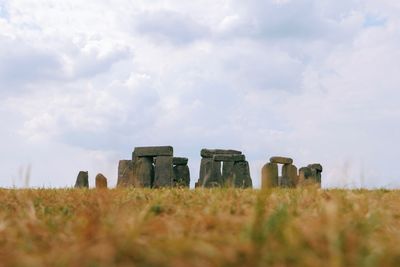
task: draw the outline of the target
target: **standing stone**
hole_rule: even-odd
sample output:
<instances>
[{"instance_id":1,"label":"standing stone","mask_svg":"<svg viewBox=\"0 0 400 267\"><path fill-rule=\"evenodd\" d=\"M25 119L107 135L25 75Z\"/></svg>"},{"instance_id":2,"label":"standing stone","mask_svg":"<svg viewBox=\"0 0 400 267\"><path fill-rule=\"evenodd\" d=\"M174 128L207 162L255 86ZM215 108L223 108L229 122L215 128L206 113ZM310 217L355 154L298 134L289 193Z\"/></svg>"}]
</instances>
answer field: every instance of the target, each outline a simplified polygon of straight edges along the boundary
<instances>
[{"instance_id":1,"label":"standing stone","mask_svg":"<svg viewBox=\"0 0 400 267\"><path fill-rule=\"evenodd\" d=\"M225 186L231 173L234 165L234 162L230 161L224 161L222 167L222 184Z\"/></svg>"},{"instance_id":2,"label":"standing stone","mask_svg":"<svg viewBox=\"0 0 400 267\"><path fill-rule=\"evenodd\" d=\"M302 185L317 185L321 186L321 173L316 170L309 167L301 167L299 171L299 184Z\"/></svg>"},{"instance_id":3,"label":"standing stone","mask_svg":"<svg viewBox=\"0 0 400 267\"><path fill-rule=\"evenodd\" d=\"M238 162L236 163L243 166L243 187L246 188L252 188L253 186L251 177L250 173L250 169L248 161L244 161L242 162Z\"/></svg>"},{"instance_id":4,"label":"standing stone","mask_svg":"<svg viewBox=\"0 0 400 267\"><path fill-rule=\"evenodd\" d=\"M171 156L157 156L155 162L155 171L154 186L152 186L156 188L163 187L170 187L172 186L173 178L173 157Z\"/></svg>"},{"instance_id":5,"label":"standing stone","mask_svg":"<svg viewBox=\"0 0 400 267\"><path fill-rule=\"evenodd\" d=\"M271 163L284 164L291 164L293 163L293 159L285 157L271 157L270 160Z\"/></svg>"},{"instance_id":6,"label":"standing stone","mask_svg":"<svg viewBox=\"0 0 400 267\"><path fill-rule=\"evenodd\" d=\"M307 167L311 169L312 173L315 178L314 178L317 183L321 184L321 174L323 169L321 164L315 163L316 164L311 164L307 166Z\"/></svg>"},{"instance_id":7,"label":"standing stone","mask_svg":"<svg viewBox=\"0 0 400 267\"><path fill-rule=\"evenodd\" d=\"M322 172L323 170L323 169L322 165L318 163L313 163L315 164L309 164L308 167L312 169L316 169L317 171Z\"/></svg>"},{"instance_id":8,"label":"standing stone","mask_svg":"<svg viewBox=\"0 0 400 267\"><path fill-rule=\"evenodd\" d=\"M316 182L320 184L321 184L322 180L321 173L320 171L315 171L316 177Z\"/></svg>"},{"instance_id":9,"label":"standing stone","mask_svg":"<svg viewBox=\"0 0 400 267\"><path fill-rule=\"evenodd\" d=\"M310 178L312 178L312 172L311 168L307 167L303 167L299 169L299 185L305 185L312 182L316 182L311 180L314 180Z\"/></svg>"},{"instance_id":10,"label":"standing stone","mask_svg":"<svg viewBox=\"0 0 400 267\"><path fill-rule=\"evenodd\" d=\"M221 162L219 162L211 160L211 167L210 171L207 172L204 178L203 185L205 187L215 187L222 186L222 181L221 166Z\"/></svg>"},{"instance_id":11,"label":"standing stone","mask_svg":"<svg viewBox=\"0 0 400 267\"><path fill-rule=\"evenodd\" d=\"M252 186L252 181L251 179L249 165L247 161L242 161L238 162L235 162L232 169L231 173L228 177L227 180L226 185L238 188L251 188Z\"/></svg>"},{"instance_id":12,"label":"standing stone","mask_svg":"<svg viewBox=\"0 0 400 267\"><path fill-rule=\"evenodd\" d=\"M201 161L200 168L199 179L198 181L199 187L203 186L204 184L205 179L211 176L212 162L213 162L212 158L202 158Z\"/></svg>"},{"instance_id":13,"label":"standing stone","mask_svg":"<svg viewBox=\"0 0 400 267\"><path fill-rule=\"evenodd\" d=\"M107 178L102 174L100 173L96 175L95 182L96 188L101 189L106 189L107 187Z\"/></svg>"},{"instance_id":14,"label":"standing stone","mask_svg":"<svg viewBox=\"0 0 400 267\"><path fill-rule=\"evenodd\" d=\"M282 175L281 186L284 187L295 187L298 181L297 167L291 164L285 164L282 168Z\"/></svg>"},{"instance_id":15,"label":"standing stone","mask_svg":"<svg viewBox=\"0 0 400 267\"><path fill-rule=\"evenodd\" d=\"M173 180L174 186L183 187L189 187L190 185L190 171L188 166L186 165L178 165L173 167L173 173L174 175Z\"/></svg>"},{"instance_id":16,"label":"standing stone","mask_svg":"<svg viewBox=\"0 0 400 267\"><path fill-rule=\"evenodd\" d=\"M278 171L278 165L275 163L268 163L264 165L262 169L262 188L268 188L277 187L279 186Z\"/></svg>"},{"instance_id":17,"label":"standing stone","mask_svg":"<svg viewBox=\"0 0 400 267\"><path fill-rule=\"evenodd\" d=\"M129 181L133 179L133 161L131 160L120 160L118 166L118 172L117 187L126 187L129 185Z\"/></svg>"},{"instance_id":18,"label":"standing stone","mask_svg":"<svg viewBox=\"0 0 400 267\"><path fill-rule=\"evenodd\" d=\"M151 157L137 157L133 162L133 174L130 179L128 183L129 186L140 187L146 187L151 188L153 184L154 178L154 173L153 158Z\"/></svg>"},{"instance_id":19,"label":"standing stone","mask_svg":"<svg viewBox=\"0 0 400 267\"><path fill-rule=\"evenodd\" d=\"M80 171L77 177L75 185L75 188L87 188L89 187L88 176L88 172L86 171Z\"/></svg>"},{"instance_id":20,"label":"standing stone","mask_svg":"<svg viewBox=\"0 0 400 267\"><path fill-rule=\"evenodd\" d=\"M240 184L240 187L251 187L252 185L248 163L241 151L225 149L202 149L200 153L202 157L200 168L199 182L195 183L199 186L207 187L224 186L236 186L230 183L236 183ZM239 180L235 179L238 175ZM222 166L222 173L221 170L221 164ZM240 165L239 162L243 162ZM237 164L235 168L233 167Z\"/></svg>"}]
</instances>

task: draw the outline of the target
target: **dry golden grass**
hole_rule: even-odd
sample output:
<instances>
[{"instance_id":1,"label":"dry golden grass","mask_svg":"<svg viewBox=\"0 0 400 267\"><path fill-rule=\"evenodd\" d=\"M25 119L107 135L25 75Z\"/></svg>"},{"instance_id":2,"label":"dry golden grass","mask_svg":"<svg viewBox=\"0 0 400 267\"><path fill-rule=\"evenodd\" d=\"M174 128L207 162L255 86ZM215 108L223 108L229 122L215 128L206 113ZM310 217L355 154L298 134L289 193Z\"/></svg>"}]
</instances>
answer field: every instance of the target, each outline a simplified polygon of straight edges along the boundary
<instances>
[{"instance_id":1,"label":"dry golden grass","mask_svg":"<svg viewBox=\"0 0 400 267\"><path fill-rule=\"evenodd\" d=\"M168 189L162 190L130 189L100 190L0 190L0 266L295 266L400 266L400 192L383 190L369 191L323 190L308 188L291 190L279 189L268 191L223 189L201 190Z\"/></svg>"}]
</instances>

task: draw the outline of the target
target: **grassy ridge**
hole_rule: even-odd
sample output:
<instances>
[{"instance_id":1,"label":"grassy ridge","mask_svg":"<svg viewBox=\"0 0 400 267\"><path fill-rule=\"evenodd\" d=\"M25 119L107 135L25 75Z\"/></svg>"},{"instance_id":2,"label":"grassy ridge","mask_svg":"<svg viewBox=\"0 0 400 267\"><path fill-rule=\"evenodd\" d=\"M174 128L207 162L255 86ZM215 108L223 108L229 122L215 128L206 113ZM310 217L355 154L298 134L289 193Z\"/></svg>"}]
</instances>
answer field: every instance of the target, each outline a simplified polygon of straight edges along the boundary
<instances>
[{"instance_id":1,"label":"grassy ridge","mask_svg":"<svg viewBox=\"0 0 400 267\"><path fill-rule=\"evenodd\" d=\"M369 191L321 190L309 188L305 189L278 189L270 191L224 189L200 190L168 189L162 190L130 189L100 190L0 190L0 266L295 266L400 266L400 191Z\"/></svg>"}]
</instances>

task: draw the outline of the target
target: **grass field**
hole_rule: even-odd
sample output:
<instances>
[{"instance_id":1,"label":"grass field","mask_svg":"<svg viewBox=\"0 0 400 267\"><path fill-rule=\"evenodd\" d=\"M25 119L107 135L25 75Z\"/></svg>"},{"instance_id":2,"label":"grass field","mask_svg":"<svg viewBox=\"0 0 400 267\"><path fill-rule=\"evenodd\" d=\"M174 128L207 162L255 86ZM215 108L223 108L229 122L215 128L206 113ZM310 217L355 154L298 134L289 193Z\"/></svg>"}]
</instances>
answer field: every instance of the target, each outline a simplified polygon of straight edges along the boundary
<instances>
[{"instance_id":1,"label":"grass field","mask_svg":"<svg viewBox=\"0 0 400 267\"><path fill-rule=\"evenodd\" d=\"M67 189L63 190L0 190L0 266L400 266L400 192L383 190L367 191L325 190L309 188L305 189L277 189L269 191L224 189L198 190L171 189L159 190L134 189L88 190Z\"/></svg>"}]
</instances>

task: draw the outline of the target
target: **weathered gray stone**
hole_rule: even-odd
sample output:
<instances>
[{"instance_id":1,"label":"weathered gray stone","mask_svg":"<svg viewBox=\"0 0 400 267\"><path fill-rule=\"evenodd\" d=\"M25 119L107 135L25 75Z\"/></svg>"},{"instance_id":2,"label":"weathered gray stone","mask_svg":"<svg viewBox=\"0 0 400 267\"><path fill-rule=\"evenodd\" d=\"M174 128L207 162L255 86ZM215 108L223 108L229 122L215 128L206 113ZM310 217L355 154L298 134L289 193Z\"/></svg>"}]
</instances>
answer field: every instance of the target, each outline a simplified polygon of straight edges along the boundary
<instances>
[{"instance_id":1,"label":"weathered gray stone","mask_svg":"<svg viewBox=\"0 0 400 267\"><path fill-rule=\"evenodd\" d=\"M251 179L249 165L247 161L242 161L238 162L235 162L233 166L230 174L227 178L226 183L225 181L225 186L230 186L238 188L251 188L252 186L252 181Z\"/></svg>"},{"instance_id":2,"label":"weathered gray stone","mask_svg":"<svg viewBox=\"0 0 400 267\"><path fill-rule=\"evenodd\" d=\"M232 161L224 161L222 167L222 175L221 180L222 178L222 184L226 184L231 173L234 165L234 162Z\"/></svg>"},{"instance_id":3,"label":"weathered gray stone","mask_svg":"<svg viewBox=\"0 0 400 267\"><path fill-rule=\"evenodd\" d=\"M318 172L317 170L316 175L316 182L320 184L321 184L322 181L321 172Z\"/></svg>"},{"instance_id":4,"label":"weathered gray stone","mask_svg":"<svg viewBox=\"0 0 400 267\"><path fill-rule=\"evenodd\" d=\"M310 164L306 167L312 168L310 169L314 169L320 172L324 171L323 170L323 169L322 165L318 163L313 163L315 164Z\"/></svg>"},{"instance_id":5,"label":"weathered gray stone","mask_svg":"<svg viewBox=\"0 0 400 267\"><path fill-rule=\"evenodd\" d=\"M213 162L212 158L203 158L202 157L200 166L199 181L198 179L199 186L203 186L203 183L205 179L205 177L209 177L211 174L212 162Z\"/></svg>"},{"instance_id":6,"label":"weathered gray stone","mask_svg":"<svg viewBox=\"0 0 400 267\"><path fill-rule=\"evenodd\" d=\"M245 166L243 168L244 171L243 176L244 174L243 181L243 187L246 188L252 188L253 186L251 177L250 173L250 169L248 161L243 161L245 162L238 162L234 164L237 164Z\"/></svg>"},{"instance_id":7,"label":"weathered gray stone","mask_svg":"<svg viewBox=\"0 0 400 267\"><path fill-rule=\"evenodd\" d=\"M308 167L303 167L299 169L299 185L301 186L314 184L319 183L318 180L318 176L316 171Z\"/></svg>"},{"instance_id":8,"label":"weathered gray stone","mask_svg":"<svg viewBox=\"0 0 400 267\"><path fill-rule=\"evenodd\" d=\"M205 175L203 182L203 186L206 187L215 187L222 186L222 181L221 166L221 162L219 162L211 160L211 168Z\"/></svg>"},{"instance_id":9,"label":"weathered gray stone","mask_svg":"<svg viewBox=\"0 0 400 267\"><path fill-rule=\"evenodd\" d=\"M241 154L217 154L213 156L213 160L216 161L227 161L232 162L245 161L245 155Z\"/></svg>"},{"instance_id":10,"label":"weathered gray stone","mask_svg":"<svg viewBox=\"0 0 400 267\"><path fill-rule=\"evenodd\" d=\"M321 184L321 174L323 169L321 164L316 163L314 164L309 164L307 167L311 169L312 174L312 178L313 178L315 182Z\"/></svg>"},{"instance_id":11,"label":"weathered gray stone","mask_svg":"<svg viewBox=\"0 0 400 267\"><path fill-rule=\"evenodd\" d=\"M154 186L152 186L156 188L165 187L171 187L173 184L173 157L171 156L157 156L155 160L155 171Z\"/></svg>"},{"instance_id":12,"label":"weathered gray stone","mask_svg":"<svg viewBox=\"0 0 400 267\"><path fill-rule=\"evenodd\" d=\"M202 149L200 155L201 153L201 157L206 158L212 158L214 155L219 154L242 154L242 152L241 151L233 150L215 149Z\"/></svg>"},{"instance_id":13,"label":"weathered gray stone","mask_svg":"<svg viewBox=\"0 0 400 267\"><path fill-rule=\"evenodd\" d=\"M173 184L174 186L183 187L189 187L190 185L190 171L188 166L186 165L178 165L173 167L173 175L174 173L173 180Z\"/></svg>"},{"instance_id":14,"label":"weathered gray stone","mask_svg":"<svg viewBox=\"0 0 400 267\"><path fill-rule=\"evenodd\" d=\"M285 164L282 168L282 175L281 186L284 187L295 187L298 182L298 180L297 167L291 164Z\"/></svg>"},{"instance_id":15,"label":"weathered gray stone","mask_svg":"<svg viewBox=\"0 0 400 267\"><path fill-rule=\"evenodd\" d=\"M133 161L131 160L120 160L118 166L118 170L117 187L124 187L128 186L129 182L129 181L133 179Z\"/></svg>"},{"instance_id":16,"label":"weathered gray stone","mask_svg":"<svg viewBox=\"0 0 400 267\"><path fill-rule=\"evenodd\" d=\"M262 188L271 188L279 186L278 173L278 165L275 163L268 163L264 165L262 169Z\"/></svg>"},{"instance_id":17,"label":"weathered gray stone","mask_svg":"<svg viewBox=\"0 0 400 267\"><path fill-rule=\"evenodd\" d=\"M75 188L88 188L89 186L88 176L88 172L86 171L80 171L77 177L75 185Z\"/></svg>"},{"instance_id":18,"label":"weathered gray stone","mask_svg":"<svg viewBox=\"0 0 400 267\"><path fill-rule=\"evenodd\" d=\"M166 156L173 156L173 147L171 146L153 146L151 147L135 147L135 148L132 155L133 158L138 157L147 157Z\"/></svg>"},{"instance_id":19,"label":"weathered gray stone","mask_svg":"<svg viewBox=\"0 0 400 267\"><path fill-rule=\"evenodd\" d=\"M286 164L291 164L293 163L293 159L285 157L281 157L275 156L276 157L271 157L270 160L271 163Z\"/></svg>"},{"instance_id":20,"label":"weathered gray stone","mask_svg":"<svg viewBox=\"0 0 400 267\"><path fill-rule=\"evenodd\" d=\"M188 158L180 157L173 157L173 165L187 165L188 163Z\"/></svg>"},{"instance_id":21,"label":"weathered gray stone","mask_svg":"<svg viewBox=\"0 0 400 267\"><path fill-rule=\"evenodd\" d=\"M95 180L95 185L97 189L106 189L107 187L107 178L102 174L100 173L96 175Z\"/></svg>"},{"instance_id":22,"label":"weathered gray stone","mask_svg":"<svg viewBox=\"0 0 400 267\"><path fill-rule=\"evenodd\" d=\"M311 168L307 167L303 167L299 169L299 179L302 180L307 180L311 178L313 174Z\"/></svg>"},{"instance_id":23,"label":"weathered gray stone","mask_svg":"<svg viewBox=\"0 0 400 267\"><path fill-rule=\"evenodd\" d=\"M133 169L131 178L128 183L128 186L141 187L146 187L150 188L153 186L154 180L154 171L153 158L151 157L137 157L133 162Z\"/></svg>"}]
</instances>

